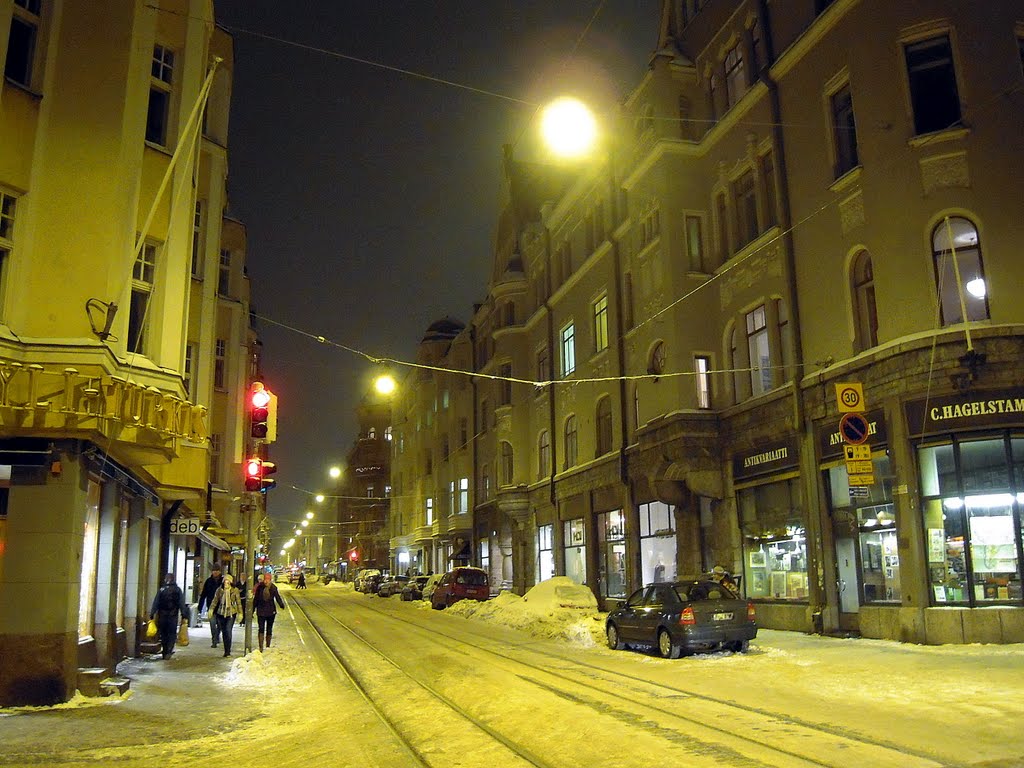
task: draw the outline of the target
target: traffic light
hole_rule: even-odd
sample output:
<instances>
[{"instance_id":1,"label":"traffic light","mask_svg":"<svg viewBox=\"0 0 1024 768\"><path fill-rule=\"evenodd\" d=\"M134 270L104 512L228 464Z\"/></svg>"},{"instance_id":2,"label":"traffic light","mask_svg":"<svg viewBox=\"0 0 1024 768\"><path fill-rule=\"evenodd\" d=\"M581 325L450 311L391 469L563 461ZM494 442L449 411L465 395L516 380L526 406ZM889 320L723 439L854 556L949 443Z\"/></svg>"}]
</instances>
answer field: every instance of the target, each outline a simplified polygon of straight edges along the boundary
<instances>
[{"instance_id":1,"label":"traffic light","mask_svg":"<svg viewBox=\"0 0 1024 768\"><path fill-rule=\"evenodd\" d=\"M249 398L250 433L252 438L259 440L265 440L269 432L269 423L271 394L261 382L254 382L250 391Z\"/></svg>"},{"instance_id":2,"label":"traffic light","mask_svg":"<svg viewBox=\"0 0 1024 768\"><path fill-rule=\"evenodd\" d=\"M243 468L246 491L260 491L262 487L263 469L264 464L260 458L250 458L243 463Z\"/></svg>"},{"instance_id":3,"label":"traffic light","mask_svg":"<svg viewBox=\"0 0 1024 768\"><path fill-rule=\"evenodd\" d=\"M261 468L261 478L259 490L264 493L275 487L277 483L275 479L268 479L268 476L274 474L277 470L275 463L267 461L262 461Z\"/></svg>"}]
</instances>

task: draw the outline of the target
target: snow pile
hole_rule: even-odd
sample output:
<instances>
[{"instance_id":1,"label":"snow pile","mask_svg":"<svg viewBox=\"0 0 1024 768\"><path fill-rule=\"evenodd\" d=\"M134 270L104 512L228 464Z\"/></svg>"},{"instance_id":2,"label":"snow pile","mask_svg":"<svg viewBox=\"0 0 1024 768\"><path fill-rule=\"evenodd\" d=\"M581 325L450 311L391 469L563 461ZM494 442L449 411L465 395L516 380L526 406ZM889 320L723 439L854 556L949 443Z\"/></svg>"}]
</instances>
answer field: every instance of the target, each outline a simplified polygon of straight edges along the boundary
<instances>
[{"instance_id":1,"label":"snow pile","mask_svg":"<svg viewBox=\"0 0 1024 768\"><path fill-rule=\"evenodd\" d=\"M231 687L246 688L260 688L268 690L305 690L309 685L311 680L322 678L321 671L315 666L310 655L290 652L278 652L276 646L263 652L255 650L247 655L233 659L230 670L223 676L224 684Z\"/></svg>"},{"instance_id":2,"label":"snow pile","mask_svg":"<svg viewBox=\"0 0 1024 768\"><path fill-rule=\"evenodd\" d=\"M336 589L341 591L350 592L354 591L354 582L346 582L335 580L332 581L321 586L330 589Z\"/></svg>"},{"instance_id":3,"label":"snow pile","mask_svg":"<svg viewBox=\"0 0 1024 768\"><path fill-rule=\"evenodd\" d=\"M583 647L592 647L602 642L604 637L604 615L599 613L596 600L589 588L577 584L567 577L558 576L535 585L523 597L504 591L488 602L462 600L447 609L451 613L470 618L486 621L524 631L541 638L567 640L570 644Z\"/></svg>"},{"instance_id":4,"label":"snow pile","mask_svg":"<svg viewBox=\"0 0 1024 768\"><path fill-rule=\"evenodd\" d=\"M32 706L20 706L0 708L0 717L6 717L18 714L39 711L80 709L119 703L126 701L134 694L131 690L127 690L123 693L106 696L92 697L86 696L77 689L74 696L68 701L52 705Z\"/></svg>"}]
</instances>

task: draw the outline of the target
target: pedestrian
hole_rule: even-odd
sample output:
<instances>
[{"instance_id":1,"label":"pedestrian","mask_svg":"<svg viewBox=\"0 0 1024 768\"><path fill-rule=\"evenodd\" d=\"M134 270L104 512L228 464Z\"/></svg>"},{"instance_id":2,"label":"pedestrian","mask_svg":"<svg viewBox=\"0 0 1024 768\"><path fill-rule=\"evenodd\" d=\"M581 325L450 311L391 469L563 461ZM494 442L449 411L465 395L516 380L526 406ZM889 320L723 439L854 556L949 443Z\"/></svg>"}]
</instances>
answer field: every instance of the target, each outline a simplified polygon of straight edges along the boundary
<instances>
[{"instance_id":1,"label":"pedestrian","mask_svg":"<svg viewBox=\"0 0 1024 768\"><path fill-rule=\"evenodd\" d=\"M306 582L304 572L300 572L298 579L297 588L300 589L306 589Z\"/></svg>"},{"instance_id":2,"label":"pedestrian","mask_svg":"<svg viewBox=\"0 0 1024 768\"><path fill-rule=\"evenodd\" d=\"M269 649L272 639L273 626L276 615L277 607L274 602L282 608L286 607L270 573L263 574L263 579L254 590L253 605L258 624L258 640L260 651L264 651L264 643Z\"/></svg>"},{"instance_id":3,"label":"pedestrian","mask_svg":"<svg viewBox=\"0 0 1024 768\"><path fill-rule=\"evenodd\" d=\"M210 605L218 589L220 588L222 580L221 569L219 564L213 564L211 574L204 583L198 604L198 610L201 616L205 606L208 611L208 617L211 629L212 647L217 648L220 636L220 626L214 615L209 610Z\"/></svg>"},{"instance_id":4,"label":"pedestrian","mask_svg":"<svg viewBox=\"0 0 1024 768\"><path fill-rule=\"evenodd\" d=\"M162 586L155 597L151 608L150 619L156 619L162 648L162 659L168 659L173 654L179 627L179 616L186 621L190 615L186 604L183 591L175 582L174 573L167 573L164 577Z\"/></svg>"},{"instance_id":5,"label":"pedestrian","mask_svg":"<svg viewBox=\"0 0 1024 768\"><path fill-rule=\"evenodd\" d=\"M245 573L241 573L239 577L236 587L239 594L241 609L241 613L238 619L240 625L245 626L247 613L246 613L248 598L248 590Z\"/></svg>"},{"instance_id":6,"label":"pedestrian","mask_svg":"<svg viewBox=\"0 0 1024 768\"><path fill-rule=\"evenodd\" d=\"M220 624L220 633L223 640L224 652L222 656L226 657L230 656L233 628L237 617L242 614L242 610L239 590L234 587L232 578L230 574L225 574L220 588L216 592L209 609L210 615Z\"/></svg>"}]
</instances>

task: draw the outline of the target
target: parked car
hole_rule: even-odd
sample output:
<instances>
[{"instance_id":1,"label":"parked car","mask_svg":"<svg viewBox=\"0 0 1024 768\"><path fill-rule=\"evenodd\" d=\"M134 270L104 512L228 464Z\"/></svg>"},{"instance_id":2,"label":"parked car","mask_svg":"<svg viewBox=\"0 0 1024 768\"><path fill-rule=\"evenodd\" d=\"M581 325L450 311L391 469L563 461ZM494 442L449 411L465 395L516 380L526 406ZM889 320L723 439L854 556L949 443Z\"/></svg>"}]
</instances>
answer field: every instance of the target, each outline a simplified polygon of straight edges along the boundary
<instances>
[{"instance_id":1,"label":"parked car","mask_svg":"<svg viewBox=\"0 0 1024 768\"><path fill-rule=\"evenodd\" d=\"M363 584L363 592L367 594L376 594L385 577L382 573L378 572L365 577Z\"/></svg>"},{"instance_id":2,"label":"parked car","mask_svg":"<svg viewBox=\"0 0 1024 768\"><path fill-rule=\"evenodd\" d=\"M616 651L633 644L655 647L662 657L675 659L684 653L722 648L736 652L746 652L751 639L756 638L757 628L754 605L738 596L724 585L708 579L691 578L669 583L652 584L638 590L608 614L606 622L606 635L608 646Z\"/></svg>"},{"instance_id":3,"label":"parked car","mask_svg":"<svg viewBox=\"0 0 1024 768\"><path fill-rule=\"evenodd\" d=\"M428 581L431 577L422 575L418 575L410 578L401 590L401 600L406 601L419 600L423 598L423 590Z\"/></svg>"},{"instance_id":4,"label":"parked car","mask_svg":"<svg viewBox=\"0 0 1024 768\"><path fill-rule=\"evenodd\" d=\"M380 571L377 569L371 569L367 568L360 571L356 576L354 582L354 587L356 591L363 592L367 592L367 582L371 577L380 576Z\"/></svg>"},{"instance_id":5,"label":"parked car","mask_svg":"<svg viewBox=\"0 0 1024 768\"><path fill-rule=\"evenodd\" d=\"M429 574L426 582L422 588L421 593L421 599L428 601L430 601L437 586L444 574Z\"/></svg>"},{"instance_id":6,"label":"parked car","mask_svg":"<svg viewBox=\"0 0 1024 768\"><path fill-rule=\"evenodd\" d=\"M435 609L445 608L462 599L488 600L490 596L489 580L487 572L480 568L472 567L458 567L449 571L442 576L431 596L431 606Z\"/></svg>"},{"instance_id":7,"label":"parked car","mask_svg":"<svg viewBox=\"0 0 1024 768\"><path fill-rule=\"evenodd\" d=\"M376 594L380 597L389 597L401 593L402 589L409 580L409 577L404 575L395 575L384 579L380 584Z\"/></svg>"}]
</instances>

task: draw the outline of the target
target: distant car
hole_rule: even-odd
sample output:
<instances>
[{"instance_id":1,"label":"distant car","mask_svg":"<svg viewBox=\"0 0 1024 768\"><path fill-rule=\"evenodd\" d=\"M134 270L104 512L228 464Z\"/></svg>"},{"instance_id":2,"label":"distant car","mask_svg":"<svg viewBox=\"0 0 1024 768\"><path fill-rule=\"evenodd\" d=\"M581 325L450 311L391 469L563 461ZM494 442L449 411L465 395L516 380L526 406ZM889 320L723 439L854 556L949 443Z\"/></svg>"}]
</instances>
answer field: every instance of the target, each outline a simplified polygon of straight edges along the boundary
<instances>
[{"instance_id":1,"label":"distant car","mask_svg":"<svg viewBox=\"0 0 1024 768\"><path fill-rule=\"evenodd\" d=\"M433 593L444 574L430 574L421 590L421 599L429 601L431 600Z\"/></svg>"},{"instance_id":2,"label":"distant car","mask_svg":"<svg viewBox=\"0 0 1024 768\"><path fill-rule=\"evenodd\" d=\"M438 609L448 607L461 599L472 599L484 602L490 598L489 578L487 572L480 568L472 567L456 567L442 576L431 596L431 608Z\"/></svg>"},{"instance_id":3,"label":"distant car","mask_svg":"<svg viewBox=\"0 0 1024 768\"><path fill-rule=\"evenodd\" d=\"M736 652L747 652L750 640L756 638L757 628L754 604L739 597L727 587L712 580L698 579L685 579L670 583L652 584L638 590L608 614L606 621L606 638L610 649L619 650L629 645L653 646L665 658L677 659L684 653L722 648Z\"/></svg>"},{"instance_id":4,"label":"distant car","mask_svg":"<svg viewBox=\"0 0 1024 768\"><path fill-rule=\"evenodd\" d=\"M376 569L362 569L356 576L354 584L355 590L361 592L369 592L366 588L368 580L372 577L376 576L380 576L380 571Z\"/></svg>"},{"instance_id":5,"label":"distant car","mask_svg":"<svg viewBox=\"0 0 1024 768\"><path fill-rule=\"evenodd\" d=\"M363 582L363 592L367 594L376 594L384 580L384 575L379 572L366 577Z\"/></svg>"},{"instance_id":6,"label":"distant car","mask_svg":"<svg viewBox=\"0 0 1024 768\"><path fill-rule=\"evenodd\" d=\"M395 575L384 579L380 584L376 594L380 597L389 597L401 593L402 589L409 580L409 577L404 575Z\"/></svg>"},{"instance_id":7,"label":"distant car","mask_svg":"<svg viewBox=\"0 0 1024 768\"><path fill-rule=\"evenodd\" d=\"M419 600L423 598L423 588L431 577L427 576L419 575L410 578L401 590L401 600L406 601Z\"/></svg>"}]
</instances>

